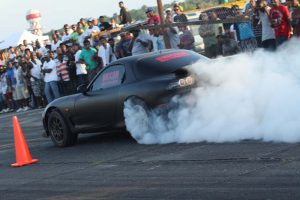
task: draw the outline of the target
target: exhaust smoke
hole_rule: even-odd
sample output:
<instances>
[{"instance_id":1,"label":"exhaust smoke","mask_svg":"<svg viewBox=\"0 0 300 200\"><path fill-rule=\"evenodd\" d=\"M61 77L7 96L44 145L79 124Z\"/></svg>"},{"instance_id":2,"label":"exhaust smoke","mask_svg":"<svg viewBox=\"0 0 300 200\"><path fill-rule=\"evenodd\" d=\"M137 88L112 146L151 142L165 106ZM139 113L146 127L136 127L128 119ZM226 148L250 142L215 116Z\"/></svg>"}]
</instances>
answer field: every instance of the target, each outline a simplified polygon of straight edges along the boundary
<instances>
[{"instance_id":1,"label":"exhaust smoke","mask_svg":"<svg viewBox=\"0 0 300 200\"><path fill-rule=\"evenodd\" d=\"M294 143L300 141L300 40L291 40L290 42L282 46L275 52L267 52L262 50L258 50L252 54L242 54L233 57L214 60L210 63L203 62L199 62L193 65L193 69L199 77L200 81L200 87L194 90L191 95L183 98L176 97L172 100L180 105L178 108L169 112L167 116L154 112L148 112L141 106L129 101L125 103L124 113L126 125L128 130L138 143L145 144L188 143L207 141L208 142L236 142L247 139L278 142L285 142Z\"/></svg>"}]
</instances>

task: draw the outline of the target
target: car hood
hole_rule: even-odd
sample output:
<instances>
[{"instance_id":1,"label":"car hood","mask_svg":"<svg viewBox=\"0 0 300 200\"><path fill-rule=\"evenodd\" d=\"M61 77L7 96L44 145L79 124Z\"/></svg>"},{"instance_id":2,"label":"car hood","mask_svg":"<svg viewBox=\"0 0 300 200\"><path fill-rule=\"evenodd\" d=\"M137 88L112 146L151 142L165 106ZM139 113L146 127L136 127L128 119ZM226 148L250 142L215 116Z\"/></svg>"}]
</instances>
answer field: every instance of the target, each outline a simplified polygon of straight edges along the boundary
<instances>
[{"instance_id":1,"label":"car hood","mask_svg":"<svg viewBox=\"0 0 300 200\"><path fill-rule=\"evenodd\" d=\"M59 107L69 105L69 106L73 106L74 104L75 99L81 94L79 93L77 94L70 95L68 96L61 97L57 99L56 99L50 103L49 103L45 109L46 110L50 107Z\"/></svg>"}]
</instances>

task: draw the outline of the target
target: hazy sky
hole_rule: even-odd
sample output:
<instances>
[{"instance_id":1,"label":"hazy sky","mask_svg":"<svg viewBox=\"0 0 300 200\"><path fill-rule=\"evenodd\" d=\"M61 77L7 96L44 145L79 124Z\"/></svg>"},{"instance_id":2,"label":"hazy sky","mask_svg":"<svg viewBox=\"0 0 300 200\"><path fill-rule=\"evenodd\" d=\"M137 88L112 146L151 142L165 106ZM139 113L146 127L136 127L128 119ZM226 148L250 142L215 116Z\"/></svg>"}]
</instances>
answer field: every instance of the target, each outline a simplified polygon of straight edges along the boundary
<instances>
[{"instance_id":1,"label":"hazy sky","mask_svg":"<svg viewBox=\"0 0 300 200\"><path fill-rule=\"evenodd\" d=\"M41 22L44 28L44 32L48 32L52 29L57 29L62 27L66 23L74 23L78 21L81 17L97 17L97 18L101 15L106 15L111 16L115 13L119 13L118 2L121 0L50 0L0 0L1 9L0 20L0 41L4 40L12 33L21 31L25 29L28 29L29 25L27 22L25 17L28 10L32 9L36 9L40 11L42 16ZM157 0L124 0L125 6L129 9L134 9L139 8L143 5L152 6L156 5ZM175 0L163 0L163 3L170 3Z\"/></svg>"}]
</instances>

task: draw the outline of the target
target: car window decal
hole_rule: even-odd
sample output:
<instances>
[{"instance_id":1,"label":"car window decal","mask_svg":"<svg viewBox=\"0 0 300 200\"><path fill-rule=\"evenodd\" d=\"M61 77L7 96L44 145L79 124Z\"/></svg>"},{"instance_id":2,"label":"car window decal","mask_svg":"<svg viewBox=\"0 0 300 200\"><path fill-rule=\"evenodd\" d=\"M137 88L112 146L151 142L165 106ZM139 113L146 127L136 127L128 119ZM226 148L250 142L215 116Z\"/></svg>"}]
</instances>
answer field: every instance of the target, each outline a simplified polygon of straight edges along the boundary
<instances>
[{"instance_id":1,"label":"car window decal","mask_svg":"<svg viewBox=\"0 0 300 200\"><path fill-rule=\"evenodd\" d=\"M101 83L102 88L110 87L116 85L118 85L120 81L120 73L118 69L117 71L113 71L105 73L102 78Z\"/></svg>"}]
</instances>

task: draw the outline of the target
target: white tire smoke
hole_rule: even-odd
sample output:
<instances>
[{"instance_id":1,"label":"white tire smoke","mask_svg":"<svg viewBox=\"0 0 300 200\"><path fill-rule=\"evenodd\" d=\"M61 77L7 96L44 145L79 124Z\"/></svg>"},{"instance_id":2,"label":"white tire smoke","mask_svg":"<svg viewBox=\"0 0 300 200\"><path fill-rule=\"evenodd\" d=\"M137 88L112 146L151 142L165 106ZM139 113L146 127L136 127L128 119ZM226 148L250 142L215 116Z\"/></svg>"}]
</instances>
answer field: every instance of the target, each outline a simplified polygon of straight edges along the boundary
<instances>
[{"instance_id":1,"label":"white tire smoke","mask_svg":"<svg viewBox=\"0 0 300 200\"><path fill-rule=\"evenodd\" d=\"M167 118L157 113L151 112L146 115L144 111L129 101L125 103L124 115L127 129L138 142L144 144L160 144L176 142L179 143L187 143L207 141L208 142L236 142L247 139L278 142L300 142L300 41L292 39L289 43L284 45L275 52L267 52L260 49L252 54L241 54L231 58L214 60L210 63L199 62L192 66L201 81L201 86L193 91L190 97L178 98L173 99L180 105L178 109L170 111ZM196 100L192 106L187 106L186 101L190 98Z\"/></svg>"}]
</instances>

